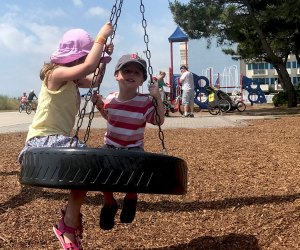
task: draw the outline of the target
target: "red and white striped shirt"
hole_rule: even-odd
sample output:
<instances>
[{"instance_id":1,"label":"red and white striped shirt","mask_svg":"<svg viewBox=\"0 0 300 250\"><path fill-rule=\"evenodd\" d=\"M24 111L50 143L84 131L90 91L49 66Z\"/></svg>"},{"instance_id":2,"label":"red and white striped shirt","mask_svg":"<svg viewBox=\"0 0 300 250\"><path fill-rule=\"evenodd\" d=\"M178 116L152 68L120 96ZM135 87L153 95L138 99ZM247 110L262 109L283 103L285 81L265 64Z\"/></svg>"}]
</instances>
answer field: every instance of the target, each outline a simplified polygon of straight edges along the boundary
<instances>
[{"instance_id":1,"label":"red and white striped shirt","mask_svg":"<svg viewBox=\"0 0 300 250\"><path fill-rule=\"evenodd\" d=\"M130 147L144 147L144 135L146 123L154 124L155 119L154 112L155 114L155 109L153 105L152 100L149 96L142 94L137 94L133 99L126 101L119 101L117 98L119 92L115 92L108 95L104 102L104 109L107 113L107 131L104 137L104 143L110 145L117 147L125 148Z\"/></svg>"}]
</instances>

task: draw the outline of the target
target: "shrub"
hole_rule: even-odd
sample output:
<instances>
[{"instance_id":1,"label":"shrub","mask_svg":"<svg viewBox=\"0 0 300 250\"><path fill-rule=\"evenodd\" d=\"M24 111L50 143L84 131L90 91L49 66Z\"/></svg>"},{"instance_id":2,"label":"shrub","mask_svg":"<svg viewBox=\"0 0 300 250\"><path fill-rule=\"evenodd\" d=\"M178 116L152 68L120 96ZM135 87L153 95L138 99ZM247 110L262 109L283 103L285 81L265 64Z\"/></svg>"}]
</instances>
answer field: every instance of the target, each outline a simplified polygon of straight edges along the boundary
<instances>
[{"instance_id":1,"label":"shrub","mask_svg":"<svg viewBox=\"0 0 300 250\"><path fill-rule=\"evenodd\" d=\"M19 100L15 98L10 98L6 96L0 95L0 110L18 110L19 102Z\"/></svg>"},{"instance_id":2,"label":"shrub","mask_svg":"<svg viewBox=\"0 0 300 250\"><path fill-rule=\"evenodd\" d=\"M272 99L274 106L276 107L287 104L288 102L288 96L286 92L284 91L285 92L280 92L274 95Z\"/></svg>"}]
</instances>

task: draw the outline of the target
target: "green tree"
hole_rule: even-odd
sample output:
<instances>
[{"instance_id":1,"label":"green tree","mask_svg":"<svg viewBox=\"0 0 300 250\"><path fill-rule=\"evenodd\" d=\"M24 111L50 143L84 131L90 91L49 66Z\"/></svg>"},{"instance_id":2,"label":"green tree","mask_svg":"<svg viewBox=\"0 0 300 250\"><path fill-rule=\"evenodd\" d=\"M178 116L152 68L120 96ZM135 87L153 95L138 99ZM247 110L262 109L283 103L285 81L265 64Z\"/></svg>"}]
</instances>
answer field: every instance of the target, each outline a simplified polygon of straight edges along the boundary
<instances>
[{"instance_id":1,"label":"green tree","mask_svg":"<svg viewBox=\"0 0 300 250\"><path fill-rule=\"evenodd\" d=\"M291 53L295 54L299 64L300 62L299 54L300 50L300 1L296 0L237 0L233 1L225 0L190 0L188 4L183 4L176 0L173 2L169 2L170 9L173 15L175 22L193 39L206 38L210 47L211 38L217 38L217 42L218 46L227 46L227 49L223 49L224 53L234 56L238 56L246 61L262 60L271 63L277 71L283 89L287 92L288 98L288 107L295 107L297 104L296 92L286 68L286 61ZM231 48L233 44L237 44L237 50Z\"/></svg>"}]
</instances>

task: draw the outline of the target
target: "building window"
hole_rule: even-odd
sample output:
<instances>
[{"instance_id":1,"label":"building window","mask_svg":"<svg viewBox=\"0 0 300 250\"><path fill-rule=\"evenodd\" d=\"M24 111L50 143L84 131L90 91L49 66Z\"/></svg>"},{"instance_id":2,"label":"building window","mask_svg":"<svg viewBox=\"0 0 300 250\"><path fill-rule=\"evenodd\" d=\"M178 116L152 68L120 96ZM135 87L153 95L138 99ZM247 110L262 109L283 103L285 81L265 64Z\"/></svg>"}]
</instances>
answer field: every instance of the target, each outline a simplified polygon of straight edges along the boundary
<instances>
[{"instance_id":1,"label":"building window","mask_svg":"<svg viewBox=\"0 0 300 250\"><path fill-rule=\"evenodd\" d=\"M300 81L300 77L292 77L292 83L295 84L299 83Z\"/></svg>"},{"instance_id":2,"label":"building window","mask_svg":"<svg viewBox=\"0 0 300 250\"><path fill-rule=\"evenodd\" d=\"M275 84L275 81L278 79L276 78L270 78L270 80L271 84Z\"/></svg>"},{"instance_id":3,"label":"building window","mask_svg":"<svg viewBox=\"0 0 300 250\"><path fill-rule=\"evenodd\" d=\"M259 82L261 84L269 84L270 83L270 79L268 78L254 78L252 79L257 81L255 82Z\"/></svg>"},{"instance_id":4,"label":"building window","mask_svg":"<svg viewBox=\"0 0 300 250\"><path fill-rule=\"evenodd\" d=\"M263 70L272 68L272 65L268 63L263 63L263 62L261 63L249 63L248 66L248 70Z\"/></svg>"},{"instance_id":5,"label":"building window","mask_svg":"<svg viewBox=\"0 0 300 250\"><path fill-rule=\"evenodd\" d=\"M255 69L257 70L253 70L253 75L267 75L267 70L263 69Z\"/></svg>"}]
</instances>

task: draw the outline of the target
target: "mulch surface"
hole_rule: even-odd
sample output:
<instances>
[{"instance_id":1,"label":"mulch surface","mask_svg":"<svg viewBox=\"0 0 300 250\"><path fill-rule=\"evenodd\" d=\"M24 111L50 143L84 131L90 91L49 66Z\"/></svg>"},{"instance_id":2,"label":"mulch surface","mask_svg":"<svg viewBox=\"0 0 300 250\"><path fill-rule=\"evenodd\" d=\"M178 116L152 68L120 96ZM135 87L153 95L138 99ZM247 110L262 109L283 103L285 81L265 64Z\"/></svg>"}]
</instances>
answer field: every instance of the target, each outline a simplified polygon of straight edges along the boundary
<instances>
[{"instance_id":1,"label":"mulch surface","mask_svg":"<svg viewBox=\"0 0 300 250\"><path fill-rule=\"evenodd\" d=\"M90 192L82 209L84 225L83 249L196 249L215 250L300 249L300 116L294 115L275 119L248 121L249 126L230 128L206 129L179 129L165 130L166 145L170 155L185 159L188 165L188 193L182 196L140 194L136 218L132 224L120 224L119 219L120 209L117 214L115 227L110 231L102 231L98 225L99 211L103 203L102 192ZM60 208L64 207L68 194L67 190L50 189L27 186L21 186L18 178L20 167L17 161L18 154L24 145L26 133L11 133L9 134L0 134L1 143L0 148L0 249L59 249L59 244L52 231L52 227L60 218ZM146 129L145 150L159 154L161 148L157 129ZM92 129L89 142L90 146L102 145L102 140L105 130ZM124 194L117 192L116 197L121 205ZM81 130L80 137L84 136Z\"/></svg>"}]
</instances>

